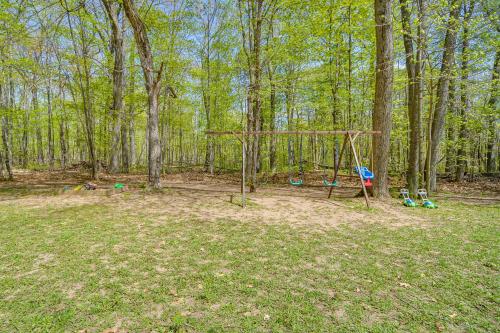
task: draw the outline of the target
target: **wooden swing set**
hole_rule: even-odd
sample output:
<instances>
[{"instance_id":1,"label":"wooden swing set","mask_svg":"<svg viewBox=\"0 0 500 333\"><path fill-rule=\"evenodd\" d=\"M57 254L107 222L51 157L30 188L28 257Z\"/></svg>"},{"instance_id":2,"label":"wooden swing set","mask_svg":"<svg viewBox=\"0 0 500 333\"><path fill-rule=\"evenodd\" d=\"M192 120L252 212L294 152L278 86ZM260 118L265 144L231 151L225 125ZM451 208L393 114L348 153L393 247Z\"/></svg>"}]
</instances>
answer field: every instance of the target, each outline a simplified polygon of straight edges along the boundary
<instances>
[{"instance_id":1,"label":"wooden swing set","mask_svg":"<svg viewBox=\"0 0 500 333\"><path fill-rule=\"evenodd\" d=\"M248 137L283 135L293 135L324 136L330 136L341 135L344 137L342 147L339 155L339 159L334 168L334 174L330 184L334 184L337 179L340 164L347 145L349 143L354 156L356 165L356 169L361 185L367 208L370 208L368 194L363 177L362 171L362 167L359 161L358 153L354 144L359 135L380 135L381 131L366 131L344 130L318 130L320 131L309 130L305 131L301 130L293 131L286 130L284 131L205 131L206 135L211 136L221 136L230 135L236 137L242 145L241 191L242 199L242 207L246 207L246 191L245 187L246 179L246 150ZM329 191L328 198L330 198L332 194L333 186L329 186Z\"/></svg>"}]
</instances>

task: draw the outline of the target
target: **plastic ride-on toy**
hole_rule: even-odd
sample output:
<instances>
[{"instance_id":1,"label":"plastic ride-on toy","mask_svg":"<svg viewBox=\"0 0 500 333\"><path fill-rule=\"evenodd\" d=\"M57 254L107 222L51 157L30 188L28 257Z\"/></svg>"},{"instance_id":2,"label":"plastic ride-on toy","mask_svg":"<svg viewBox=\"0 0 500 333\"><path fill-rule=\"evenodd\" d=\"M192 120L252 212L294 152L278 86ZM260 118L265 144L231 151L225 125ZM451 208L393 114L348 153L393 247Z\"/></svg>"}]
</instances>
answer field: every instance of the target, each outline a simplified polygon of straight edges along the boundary
<instances>
[{"instance_id":1,"label":"plastic ride-on toy","mask_svg":"<svg viewBox=\"0 0 500 333\"><path fill-rule=\"evenodd\" d=\"M409 194L409 190L404 188L400 190L400 193L403 198L403 205L407 207L415 207L418 205L410 198Z\"/></svg>"},{"instance_id":2,"label":"plastic ride-on toy","mask_svg":"<svg viewBox=\"0 0 500 333\"><path fill-rule=\"evenodd\" d=\"M426 208L434 209L438 206L428 199L427 191L424 189L418 189L418 191L417 193L420 198L422 201L422 206Z\"/></svg>"}]
</instances>

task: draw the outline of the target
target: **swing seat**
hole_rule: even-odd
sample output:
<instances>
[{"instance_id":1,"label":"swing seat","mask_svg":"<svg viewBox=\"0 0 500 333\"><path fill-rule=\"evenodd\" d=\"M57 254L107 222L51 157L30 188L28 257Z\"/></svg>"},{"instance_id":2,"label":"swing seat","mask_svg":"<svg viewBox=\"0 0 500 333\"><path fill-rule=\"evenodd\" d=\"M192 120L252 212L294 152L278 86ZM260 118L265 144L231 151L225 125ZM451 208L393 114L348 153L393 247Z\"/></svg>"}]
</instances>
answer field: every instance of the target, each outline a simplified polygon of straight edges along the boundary
<instances>
[{"instance_id":1,"label":"swing seat","mask_svg":"<svg viewBox=\"0 0 500 333\"><path fill-rule=\"evenodd\" d=\"M338 184L336 180L332 182L328 181L328 179L324 178L323 181L323 186L328 187L337 187L338 185Z\"/></svg>"},{"instance_id":2,"label":"swing seat","mask_svg":"<svg viewBox=\"0 0 500 333\"><path fill-rule=\"evenodd\" d=\"M300 178L289 178L289 181L290 185L295 186L299 186L303 185L303 180Z\"/></svg>"},{"instance_id":3,"label":"swing seat","mask_svg":"<svg viewBox=\"0 0 500 333\"><path fill-rule=\"evenodd\" d=\"M362 166L358 172L358 168L357 165L354 169L355 172L357 173L361 173L362 178L365 180L370 180L374 178L374 174L366 167Z\"/></svg>"}]
</instances>

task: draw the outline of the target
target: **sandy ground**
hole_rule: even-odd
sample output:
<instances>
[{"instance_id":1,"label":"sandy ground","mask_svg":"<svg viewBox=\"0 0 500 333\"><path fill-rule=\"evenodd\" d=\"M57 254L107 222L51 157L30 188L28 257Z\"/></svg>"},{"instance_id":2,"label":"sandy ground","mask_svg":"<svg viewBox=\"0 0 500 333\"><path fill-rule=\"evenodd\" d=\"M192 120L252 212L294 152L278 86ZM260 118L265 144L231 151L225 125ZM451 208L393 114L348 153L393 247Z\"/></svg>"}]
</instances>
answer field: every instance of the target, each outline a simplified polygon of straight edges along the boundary
<instances>
[{"instance_id":1,"label":"sandy ground","mask_svg":"<svg viewBox=\"0 0 500 333\"><path fill-rule=\"evenodd\" d=\"M370 200L371 209L366 209L364 198L353 198L359 192L354 179L346 179L341 182L344 187L336 188L331 199L327 199L327 188L319 187L320 181L308 181L314 186L301 188L284 185L267 184L260 187L256 193L248 194L247 208L241 209L240 186L236 177L226 176L213 177L203 173L188 173L165 175L161 181L165 189L160 192L152 192L144 188L146 181L146 175L103 175L97 183L98 189L94 191L76 190L77 186L87 182L87 175L77 171L55 172L27 172L17 171L15 182L0 182L0 188L8 188L22 189L22 195L7 191L0 195L0 201L7 201L11 204L34 208L65 207L93 204L103 204L109 206L111 215L114 208L140 217L147 216L159 222L171 219L198 219L206 221L225 219L256 223L283 223L293 226L302 226L331 227L347 223L352 224L381 223L395 227L405 225L423 224L427 223L418 213L402 206L399 199ZM477 188L469 186L468 191L456 186L454 194L477 193ZM112 189L115 182L122 182L127 186L124 192ZM498 184L487 193L491 196L498 197ZM485 185L478 184L484 189Z\"/></svg>"},{"instance_id":2,"label":"sandy ground","mask_svg":"<svg viewBox=\"0 0 500 333\"><path fill-rule=\"evenodd\" d=\"M0 182L0 188L11 188L22 189L22 194L7 191L0 194L0 201L6 201L10 204L31 208L69 207L93 204L101 204L109 206L111 215L114 208L140 218L146 216L160 223L169 219L199 219L205 221L212 221L223 219L255 223L287 224L293 226L331 227L347 223L382 223L394 226L408 225L426 221L401 206L398 199L378 200L370 200L372 209L366 209L364 198L352 198L359 190L348 180L342 183L347 187L335 189L332 199L327 199L327 188L317 186L300 188L284 185L269 184L261 186L256 193L248 194L247 208L242 209L241 204L240 186L236 178L223 176L215 177L200 173L190 173L167 175L162 180L163 192L151 192L144 188L147 178L143 175L120 175L116 176L104 175L97 183L98 189L94 191L74 190L78 185L87 181L86 175L78 172L17 172L15 182ZM124 192L113 189L113 184L118 181L128 185Z\"/></svg>"}]
</instances>

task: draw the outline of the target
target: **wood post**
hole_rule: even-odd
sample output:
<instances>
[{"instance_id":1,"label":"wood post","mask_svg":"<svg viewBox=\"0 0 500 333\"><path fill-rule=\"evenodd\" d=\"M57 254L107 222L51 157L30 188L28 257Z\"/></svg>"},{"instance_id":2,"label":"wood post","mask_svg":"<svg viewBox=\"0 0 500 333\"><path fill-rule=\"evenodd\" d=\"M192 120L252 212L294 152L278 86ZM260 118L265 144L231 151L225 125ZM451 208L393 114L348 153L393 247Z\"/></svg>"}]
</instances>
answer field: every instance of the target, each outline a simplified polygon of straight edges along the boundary
<instances>
[{"instance_id":1,"label":"wood post","mask_svg":"<svg viewBox=\"0 0 500 333\"><path fill-rule=\"evenodd\" d=\"M242 207L245 208L246 204L246 193L245 186L246 178L245 180L246 166L246 142L245 135L243 132L242 137L242 180L241 185L242 203Z\"/></svg>"},{"instance_id":2,"label":"wood post","mask_svg":"<svg viewBox=\"0 0 500 333\"><path fill-rule=\"evenodd\" d=\"M372 131L344 130L320 130L316 131L312 130L290 130L280 131L276 130L272 131L268 130L258 131L219 131L208 130L204 132L208 135L238 135L245 134L255 136L278 135L310 135L314 136L319 135L324 135L328 136L333 135L344 135L349 133L355 135L379 135L382 133L379 131Z\"/></svg>"},{"instance_id":3,"label":"wood post","mask_svg":"<svg viewBox=\"0 0 500 333\"><path fill-rule=\"evenodd\" d=\"M366 189L363 178L361 172L361 166L359 162L356 150L354 145L354 141L349 132L347 135L349 139L353 154L354 155L356 164L358 169L358 173L362 187L363 192L365 199L367 207L370 208L369 203L368 195Z\"/></svg>"},{"instance_id":4,"label":"wood post","mask_svg":"<svg viewBox=\"0 0 500 333\"><path fill-rule=\"evenodd\" d=\"M332 183L335 182L338 174L338 170L342 161L342 157L347 143L347 135L348 134L344 135L344 139L340 153L338 163L333 167L335 167L334 176L332 182ZM330 187L329 192L328 198L330 198L333 190L333 187Z\"/></svg>"}]
</instances>

